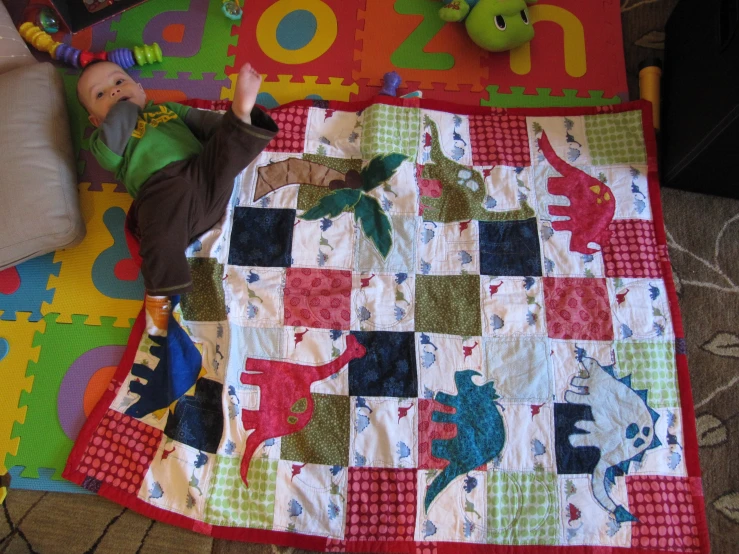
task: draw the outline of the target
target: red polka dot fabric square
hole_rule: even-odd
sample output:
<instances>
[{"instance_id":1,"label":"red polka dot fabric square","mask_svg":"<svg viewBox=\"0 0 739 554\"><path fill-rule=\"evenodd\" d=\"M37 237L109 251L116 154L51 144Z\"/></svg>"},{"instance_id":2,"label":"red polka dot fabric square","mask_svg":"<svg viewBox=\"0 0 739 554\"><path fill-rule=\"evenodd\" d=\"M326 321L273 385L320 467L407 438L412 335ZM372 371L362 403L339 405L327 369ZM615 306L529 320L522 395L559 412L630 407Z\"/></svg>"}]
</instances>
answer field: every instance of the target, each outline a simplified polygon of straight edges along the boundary
<instances>
[{"instance_id":1,"label":"red polka dot fabric square","mask_svg":"<svg viewBox=\"0 0 739 554\"><path fill-rule=\"evenodd\" d=\"M608 341L613 340L614 336L608 293L605 279L580 278L549 278L544 278L544 289L548 334L549 338L572 340L591 340Z\"/></svg>"},{"instance_id":2,"label":"red polka dot fabric square","mask_svg":"<svg viewBox=\"0 0 739 554\"><path fill-rule=\"evenodd\" d=\"M99 482L105 483L132 494L136 494L161 441L162 432L138 420L116 411L108 410L93 435L82 458L79 468L80 472Z\"/></svg>"},{"instance_id":3,"label":"red polka dot fabric square","mask_svg":"<svg viewBox=\"0 0 739 554\"><path fill-rule=\"evenodd\" d=\"M286 326L320 328L338 330L350 330L351 308L352 276L350 271L300 268L288 268L286 274L286 284L284 294L284 322Z\"/></svg>"},{"instance_id":4,"label":"red polka dot fabric square","mask_svg":"<svg viewBox=\"0 0 739 554\"><path fill-rule=\"evenodd\" d=\"M638 277L647 278L660 278L662 274L659 261L659 251L654 233L653 222L641 220L615 220L610 223L611 239L608 244L603 245L602 250L605 268L605 275L609 277L634 278Z\"/></svg>"},{"instance_id":5,"label":"red polka dot fabric square","mask_svg":"<svg viewBox=\"0 0 739 554\"><path fill-rule=\"evenodd\" d=\"M697 522L697 511L694 505L689 482L686 478L663 476L628 476L626 480L628 493L629 510L639 521L633 523L631 529L632 547L665 550L673 552L699 552L701 547Z\"/></svg>"},{"instance_id":6,"label":"red polka dot fabric square","mask_svg":"<svg viewBox=\"0 0 739 554\"><path fill-rule=\"evenodd\" d=\"M523 167L531 165L526 119L522 116L514 116L503 113L493 113L485 115L469 115L470 133L473 165L478 166L502 165L517 167Z\"/></svg>"},{"instance_id":7,"label":"red polka dot fabric square","mask_svg":"<svg viewBox=\"0 0 739 554\"><path fill-rule=\"evenodd\" d=\"M416 469L349 468L345 540L413 541L416 518Z\"/></svg>"},{"instance_id":8,"label":"red polka dot fabric square","mask_svg":"<svg viewBox=\"0 0 739 554\"><path fill-rule=\"evenodd\" d=\"M277 110L269 113L279 128L279 132L267 147L265 151L270 152L280 152L303 153L308 117L308 108L304 107L293 107Z\"/></svg>"}]
</instances>

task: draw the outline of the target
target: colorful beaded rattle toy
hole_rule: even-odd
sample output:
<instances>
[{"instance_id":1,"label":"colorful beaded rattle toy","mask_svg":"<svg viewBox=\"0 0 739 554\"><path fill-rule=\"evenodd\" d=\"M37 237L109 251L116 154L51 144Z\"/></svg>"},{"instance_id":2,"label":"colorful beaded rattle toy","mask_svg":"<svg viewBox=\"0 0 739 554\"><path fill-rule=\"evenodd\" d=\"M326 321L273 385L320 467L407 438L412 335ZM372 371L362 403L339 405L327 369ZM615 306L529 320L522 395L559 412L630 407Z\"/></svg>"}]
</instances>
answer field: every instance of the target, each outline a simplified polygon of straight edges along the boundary
<instances>
[{"instance_id":1,"label":"colorful beaded rattle toy","mask_svg":"<svg viewBox=\"0 0 739 554\"><path fill-rule=\"evenodd\" d=\"M132 49L124 48L116 49L110 52L99 52L95 53L79 49L57 42L47 33L29 21L20 25L19 32L23 39L40 51L49 53L54 59L62 61L76 68L84 68L93 61L110 61L117 64L126 70L135 65L141 66L163 61L162 51L157 43L149 45L137 46Z\"/></svg>"}]
</instances>

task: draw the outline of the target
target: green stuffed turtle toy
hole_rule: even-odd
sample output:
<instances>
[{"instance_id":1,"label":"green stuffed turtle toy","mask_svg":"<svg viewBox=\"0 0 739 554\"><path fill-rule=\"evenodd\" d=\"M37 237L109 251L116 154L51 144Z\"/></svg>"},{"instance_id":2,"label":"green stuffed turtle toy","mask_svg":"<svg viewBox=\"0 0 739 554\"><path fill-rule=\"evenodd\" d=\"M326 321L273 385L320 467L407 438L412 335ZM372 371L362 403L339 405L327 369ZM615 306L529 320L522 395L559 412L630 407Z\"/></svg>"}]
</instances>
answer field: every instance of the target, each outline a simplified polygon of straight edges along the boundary
<instances>
[{"instance_id":1,"label":"green stuffed turtle toy","mask_svg":"<svg viewBox=\"0 0 739 554\"><path fill-rule=\"evenodd\" d=\"M448 22L464 22L469 36L477 45L486 50L495 52L511 50L520 46L532 40L534 36L534 31L529 14L528 5L536 3L537 0L442 0L445 5L439 11L441 19Z\"/></svg>"}]
</instances>

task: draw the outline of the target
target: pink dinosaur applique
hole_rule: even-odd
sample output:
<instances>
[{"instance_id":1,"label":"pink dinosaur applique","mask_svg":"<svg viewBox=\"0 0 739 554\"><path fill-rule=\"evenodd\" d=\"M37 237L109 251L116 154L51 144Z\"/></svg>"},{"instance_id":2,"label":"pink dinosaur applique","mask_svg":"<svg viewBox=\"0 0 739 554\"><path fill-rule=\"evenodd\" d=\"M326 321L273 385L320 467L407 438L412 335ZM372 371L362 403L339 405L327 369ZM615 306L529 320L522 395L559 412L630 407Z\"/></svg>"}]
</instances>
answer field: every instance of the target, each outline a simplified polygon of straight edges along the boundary
<instances>
[{"instance_id":1,"label":"pink dinosaur applique","mask_svg":"<svg viewBox=\"0 0 739 554\"><path fill-rule=\"evenodd\" d=\"M353 335L349 335L346 340L346 350L333 361L320 366L308 366L276 360L269 360L250 358L246 360L245 371L240 377L242 384L260 386L260 406L258 410L242 410L241 419L245 430L254 430L247 438L241 465L241 477L248 488L247 475L251 459L258 446L266 440L292 434L304 428L311 419L314 411L314 403L310 390L311 384L327 378L336 373L352 360L363 357L366 353L365 347L359 343Z\"/></svg>"},{"instance_id":2,"label":"pink dinosaur applique","mask_svg":"<svg viewBox=\"0 0 739 554\"><path fill-rule=\"evenodd\" d=\"M589 247L588 243L596 243L602 247L609 243L612 232L609 227L615 213L615 199L611 190L606 184L567 163L556 155L547 136L544 132L538 142L541 150L546 159L562 177L549 177L547 186L550 194L566 196L570 202L570 206L549 205L550 216L569 216L569 220L551 222L554 231L571 231L570 250L584 254L593 254L599 251Z\"/></svg>"}]
</instances>

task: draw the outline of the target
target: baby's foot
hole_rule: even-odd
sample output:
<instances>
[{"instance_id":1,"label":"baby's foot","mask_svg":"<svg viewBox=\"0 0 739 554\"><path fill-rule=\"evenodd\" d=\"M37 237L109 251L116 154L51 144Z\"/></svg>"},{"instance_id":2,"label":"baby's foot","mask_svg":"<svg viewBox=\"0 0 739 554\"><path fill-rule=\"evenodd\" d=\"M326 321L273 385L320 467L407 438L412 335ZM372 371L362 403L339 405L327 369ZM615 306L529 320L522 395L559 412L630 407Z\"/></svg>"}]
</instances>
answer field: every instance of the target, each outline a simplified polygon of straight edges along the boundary
<instances>
[{"instance_id":1,"label":"baby's foot","mask_svg":"<svg viewBox=\"0 0 739 554\"><path fill-rule=\"evenodd\" d=\"M250 123L250 114L255 104L257 95L260 88L262 78L248 62L240 69L237 82L232 109L235 115L243 121Z\"/></svg>"}]
</instances>

